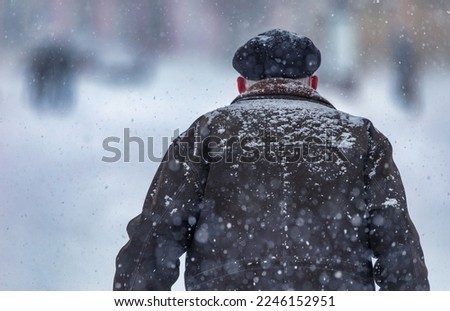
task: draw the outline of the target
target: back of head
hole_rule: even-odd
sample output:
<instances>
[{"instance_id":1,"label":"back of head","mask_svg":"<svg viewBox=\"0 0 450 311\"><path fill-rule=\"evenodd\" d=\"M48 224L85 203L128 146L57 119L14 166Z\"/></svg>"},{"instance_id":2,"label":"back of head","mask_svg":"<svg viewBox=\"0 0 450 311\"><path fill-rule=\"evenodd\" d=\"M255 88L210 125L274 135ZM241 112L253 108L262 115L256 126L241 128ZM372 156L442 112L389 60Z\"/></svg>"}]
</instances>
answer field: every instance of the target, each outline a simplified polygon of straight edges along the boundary
<instances>
[{"instance_id":1,"label":"back of head","mask_svg":"<svg viewBox=\"0 0 450 311\"><path fill-rule=\"evenodd\" d=\"M245 79L256 81L269 78L283 78L300 79L311 76L319 67L321 62L321 55L319 50L308 37L301 36L296 33L279 29L275 29L262 33L251 39L237 50L233 59L233 66Z\"/></svg>"}]
</instances>

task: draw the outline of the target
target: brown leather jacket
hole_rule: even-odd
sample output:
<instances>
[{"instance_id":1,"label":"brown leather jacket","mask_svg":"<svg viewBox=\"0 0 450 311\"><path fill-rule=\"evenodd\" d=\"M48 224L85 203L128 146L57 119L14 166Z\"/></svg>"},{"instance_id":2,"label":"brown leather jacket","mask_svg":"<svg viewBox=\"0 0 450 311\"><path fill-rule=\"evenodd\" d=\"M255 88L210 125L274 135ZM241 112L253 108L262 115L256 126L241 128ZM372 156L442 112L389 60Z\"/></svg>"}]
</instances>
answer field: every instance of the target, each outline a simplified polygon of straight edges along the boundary
<instances>
[{"instance_id":1,"label":"brown leather jacket","mask_svg":"<svg viewBox=\"0 0 450 311\"><path fill-rule=\"evenodd\" d=\"M114 283L114 290L169 290L179 275L179 257L186 252L185 284L187 290L374 290L376 284L383 290L428 290L427 270L418 234L408 214L404 190L399 173L393 161L390 142L369 121L337 110L315 91L293 80L271 79L258 82L228 106L203 115L171 145L157 172L144 203L143 212L128 224L130 239L117 256L117 267Z\"/></svg>"}]
</instances>

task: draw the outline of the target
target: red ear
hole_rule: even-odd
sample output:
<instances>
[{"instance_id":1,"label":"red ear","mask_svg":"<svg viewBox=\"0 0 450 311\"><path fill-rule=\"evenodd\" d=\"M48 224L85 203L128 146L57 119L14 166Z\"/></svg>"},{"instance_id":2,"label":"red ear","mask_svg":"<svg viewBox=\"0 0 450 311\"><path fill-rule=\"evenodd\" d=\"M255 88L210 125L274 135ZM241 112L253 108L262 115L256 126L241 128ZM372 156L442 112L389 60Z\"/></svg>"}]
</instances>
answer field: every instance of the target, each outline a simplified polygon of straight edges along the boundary
<instances>
[{"instance_id":1,"label":"red ear","mask_svg":"<svg viewBox=\"0 0 450 311\"><path fill-rule=\"evenodd\" d=\"M246 90L246 79L244 77L240 76L237 79L237 84L238 90L240 94L244 93Z\"/></svg>"},{"instance_id":2,"label":"red ear","mask_svg":"<svg viewBox=\"0 0 450 311\"><path fill-rule=\"evenodd\" d=\"M315 90L317 90L319 82L319 80L318 76L314 75L310 77L310 86Z\"/></svg>"}]
</instances>

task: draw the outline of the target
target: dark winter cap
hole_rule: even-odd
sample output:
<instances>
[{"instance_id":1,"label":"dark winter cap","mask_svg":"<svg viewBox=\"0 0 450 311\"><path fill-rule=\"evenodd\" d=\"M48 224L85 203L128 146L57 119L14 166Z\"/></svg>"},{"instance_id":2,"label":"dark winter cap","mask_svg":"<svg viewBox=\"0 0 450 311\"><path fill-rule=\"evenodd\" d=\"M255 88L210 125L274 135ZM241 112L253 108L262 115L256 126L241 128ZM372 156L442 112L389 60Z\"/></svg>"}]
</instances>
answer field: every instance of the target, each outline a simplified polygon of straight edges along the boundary
<instances>
[{"instance_id":1,"label":"dark winter cap","mask_svg":"<svg viewBox=\"0 0 450 311\"><path fill-rule=\"evenodd\" d=\"M285 78L298 79L310 76L319 68L321 61L321 56L320 52L309 38L301 36L293 32L279 29L275 29L262 33L251 39L237 50L233 59L233 67L246 79L255 81L268 78Z\"/></svg>"}]
</instances>

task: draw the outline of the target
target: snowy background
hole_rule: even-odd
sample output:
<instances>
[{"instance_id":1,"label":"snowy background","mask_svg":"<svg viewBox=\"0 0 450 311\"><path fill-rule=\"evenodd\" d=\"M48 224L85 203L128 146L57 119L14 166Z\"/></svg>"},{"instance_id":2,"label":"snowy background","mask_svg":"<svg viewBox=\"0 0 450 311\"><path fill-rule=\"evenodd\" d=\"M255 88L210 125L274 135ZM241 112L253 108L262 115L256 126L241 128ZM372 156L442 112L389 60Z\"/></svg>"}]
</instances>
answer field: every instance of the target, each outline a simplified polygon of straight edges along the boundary
<instances>
[{"instance_id":1,"label":"snowy background","mask_svg":"<svg viewBox=\"0 0 450 311\"><path fill-rule=\"evenodd\" d=\"M433 290L450 290L450 268L447 261L450 256L450 181L448 163L450 151L450 105L448 56L450 52L448 38L450 7L443 1L431 1L423 8L418 1L399 1L400 5L394 8L381 1L370 1L364 6L340 0L346 11L339 10L329 1L318 1L314 5L301 1L257 1L254 10L232 6L237 1L227 1L228 5L207 5L208 1L193 1L189 4L169 1L131 1L130 8L118 1L110 1L109 6L103 1L53 1L20 2L0 0L0 234L0 290L111 290L115 256L127 240L125 228L129 220L141 211L143 201L158 164L149 160L145 149L145 161L140 163L137 143L130 143L131 161L105 162L101 159L112 155L102 147L106 137L119 137L121 142L114 146L124 151L124 129L129 129L132 136L141 138L156 157L161 156L163 141L173 136L174 131L183 131L201 114L230 103L238 93L235 84L236 73L231 69L231 58L236 48L250 37L274 27L288 28L311 37L322 51L324 62L318 74L323 78L318 91L339 109L370 119L390 140L394 148L394 157L403 178L411 216L420 234ZM28 95L29 87L25 73L30 47L41 40L55 37L72 38L70 42L90 56L77 76L75 102L69 110L38 109ZM395 72L389 59L390 48L387 38L395 39L389 27L395 20L412 32L420 59L417 73L419 94L413 106L403 106L395 90ZM126 65L130 54L148 58L145 74L133 76ZM138 4L152 12L157 11L168 20L159 21L157 36L147 22L159 14L146 14ZM348 69L353 76L348 84L342 73ZM172 289L183 291L182 276ZM94 3L99 6L104 15L96 16ZM403 20L393 13L394 9L406 16ZM133 33L135 41L123 40ZM150 42L142 43L144 37L154 38ZM44 10L44 4L53 10Z\"/></svg>"}]
</instances>

